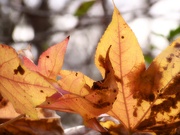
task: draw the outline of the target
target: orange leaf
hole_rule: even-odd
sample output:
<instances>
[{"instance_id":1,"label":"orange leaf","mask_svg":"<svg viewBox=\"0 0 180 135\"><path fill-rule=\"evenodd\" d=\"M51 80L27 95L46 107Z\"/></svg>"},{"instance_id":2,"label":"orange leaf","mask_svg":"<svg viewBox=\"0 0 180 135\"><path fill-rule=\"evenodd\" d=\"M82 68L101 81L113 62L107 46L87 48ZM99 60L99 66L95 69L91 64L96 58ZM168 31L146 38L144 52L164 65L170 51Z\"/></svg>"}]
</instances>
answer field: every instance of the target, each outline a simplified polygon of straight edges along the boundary
<instances>
[{"instance_id":1,"label":"orange leaf","mask_svg":"<svg viewBox=\"0 0 180 135\"><path fill-rule=\"evenodd\" d=\"M112 22L111 22L98 45L96 53L96 63L102 74L105 75L104 72L107 71L103 63L104 63L105 52L106 52L109 46L112 46L109 54L109 58L115 73L116 82L117 82L119 91L118 92L117 98L114 103L112 110L109 111L108 114L116 118L121 121L121 122L128 131L134 132L137 128L142 129L148 129L146 128L153 129L158 125L164 126L167 124L171 124L171 129L176 126L179 122L179 118L177 116L180 112L180 105L179 86L178 81L180 78L179 71L180 73L180 61L179 57L180 53L180 39L178 39L170 46L157 57L145 72L144 59L141 50L134 35L130 29L120 15L116 7L115 6Z\"/></svg>"},{"instance_id":2,"label":"orange leaf","mask_svg":"<svg viewBox=\"0 0 180 135\"><path fill-rule=\"evenodd\" d=\"M62 95L58 93L57 93L47 99L44 103L40 105L40 107L57 110L62 111L77 113L81 115L89 127L94 121L96 126L92 126L94 129L97 125L97 130L101 130L101 129L93 119L99 115L103 113L105 113L111 109L113 104L116 99L117 93L117 86L115 82L114 73L114 72L110 63L109 58L109 54L108 56L107 54L105 63L107 72L106 73L106 77L103 81L93 82L91 79L79 72L62 71L61 73L61 77L62 77L58 82L63 89L71 93L69 94Z\"/></svg>"},{"instance_id":3,"label":"orange leaf","mask_svg":"<svg viewBox=\"0 0 180 135\"><path fill-rule=\"evenodd\" d=\"M50 96L56 92L56 91L52 85L48 82L40 75L35 72L31 71L21 64L20 60L17 54L14 49L8 46L0 44L0 49L1 50L0 57L0 93L1 93L3 97L7 98L13 105L18 112L27 114L28 115L33 118L37 118L37 113L35 107L45 101L46 97Z\"/></svg>"},{"instance_id":4,"label":"orange leaf","mask_svg":"<svg viewBox=\"0 0 180 135\"><path fill-rule=\"evenodd\" d=\"M64 53L65 55L67 45L69 38L68 36L65 40L60 43L50 47L47 51L43 52L40 57L38 63L38 68L40 72L41 73L47 77L53 79L57 80L56 79L57 75L60 71L63 63L64 57Z\"/></svg>"},{"instance_id":5,"label":"orange leaf","mask_svg":"<svg viewBox=\"0 0 180 135\"><path fill-rule=\"evenodd\" d=\"M116 81L118 85L118 89L119 89L116 101L114 103L112 110L108 112L110 115L118 119L124 124L126 128L130 129L131 128L139 121L140 117L134 117L133 113L134 111L137 100L133 99L133 96L132 96L134 88L138 79L139 78L141 73L145 70L144 59L142 52L135 36L131 29L129 27L119 13L118 8L114 7L113 17L111 22L100 41L97 48L95 58L95 62L104 77L106 69L104 68L104 64L106 53L110 45L111 47L109 55L109 58L112 64L112 67L115 73Z\"/></svg>"}]
</instances>

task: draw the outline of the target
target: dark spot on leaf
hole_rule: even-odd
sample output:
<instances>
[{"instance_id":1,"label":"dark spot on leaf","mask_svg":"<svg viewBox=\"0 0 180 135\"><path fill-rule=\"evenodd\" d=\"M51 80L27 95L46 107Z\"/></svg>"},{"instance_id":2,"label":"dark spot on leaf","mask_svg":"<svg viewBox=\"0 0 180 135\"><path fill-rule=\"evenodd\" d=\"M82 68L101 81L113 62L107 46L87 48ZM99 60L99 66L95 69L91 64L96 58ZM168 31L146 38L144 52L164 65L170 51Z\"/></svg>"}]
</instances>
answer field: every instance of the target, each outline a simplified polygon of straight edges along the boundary
<instances>
[{"instance_id":1,"label":"dark spot on leaf","mask_svg":"<svg viewBox=\"0 0 180 135\"><path fill-rule=\"evenodd\" d=\"M0 93L0 108L2 108L6 106L8 102L8 100L4 99L1 95Z\"/></svg>"},{"instance_id":2,"label":"dark spot on leaf","mask_svg":"<svg viewBox=\"0 0 180 135\"><path fill-rule=\"evenodd\" d=\"M161 103L157 105L154 105L151 110L154 112L161 113L163 114L165 112L170 112L171 111L171 107L175 109L177 108L176 103L177 105L177 101L176 98L168 97L170 98L168 98Z\"/></svg>"},{"instance_id":3,"label":"dark spot on leaf","mask_svg":"<svg viewBox=\"0 0 180 135\"><path fill-rule=\"evenodd\" d=\"M39 91L42 93L44 93L44 91L42 90Z\"/></svg>"},{"instance_id":4,"label":"dark spot on leaf","mask_svg":"<svg viewBox=\"0 0 180 135\"><path fill-rule=\"evenodd\" d=\"M124 36L121 36L121 39L124 39Z\"/></svg>"},{"instance_id":5,"label":"dark spot on leaf","mask_svg":"<svg viewBox=\"0 0 180 135\"><path fill-rule=\"evenodd\" d=\"M141 106L142 100L143 99L138 99L137 106Z\"/></svg>"},{"instance_id":6,"label":"dark spot on leaf","mask_svg":"<svg viewBox=\"0 0 180 135\"><path fill-rule=\"evenodd\" d=\"M112 91L115 93L118 91L115 89Z\"/></svg>"},{"instance_id":7,"label":"dark spot on leaf","mask_svg":"<svg viewBox=\"0 0 180 135\"><path fill-rule=\"evenodd\" d=\"M151 93L148 98L150 102L151 100L151 102L154 101L155 97L156 96L152 93Z\"/></svg>"},{"instance_id":8,"label":"dark spot on leaf","mask_svg":"<svg viewBox=\"0 0 180 135\"><path fill-rule=\"evenodd\" d=\"M110 104L109 102L103 102L105 103L98 104L94 104L93 107L98 108L103 108L111 105Z\"/></svg>"},{"instance_id":9,"label":"dark spot on leaf","mask_svg":"<svg viewBox=\"0 0 180 135\"><path fill-rule=\"evenodd\" d=\"M49 56L46 56L46 58L49 58Z\"/></svg>"},{"instance_id":10,"label":"dark spot on leaf","mask_svg":"<svg viewBox=\"0 0 180 135\"><path fill-rule=\"evenodd\" d=\"M167 66L162 68L165 70L167 70Z\"/></svg>"},{"instance_id":11,"label":"dark spot on leaf","mask_svg":"<svg viewBox=\"0 0 180 135\"><path fill-rule=\"evenodd\" d=\"M97 90L108 89L108 87L103 86L102 81L96 81L98 82L94 82L92 88L90 89L94 90Z\"/></svg>"},{"instance_id":12,"label":"dark spot on leaf","mask_svg":"<svg viewBox=\"0 0 180 135\"><path fill-rule=\"evenodd\" d=\"M177 42L174 46L176 48L180 48L180 43Z\"/></svg>"},{"instance_id":13,"label":"dark spot on leaf","mask_svg":"<svg viewBox=\"0 0 180 135\"><path fill-rule=\"evenodd\" d=\"M170 63L171 63L172 59L172 57L166 57L167 62Z\"/></svg>"},{"instance_id":14,"label":"dark spot on leaf","mask_svg":"<svg viewBox=\"0 0 180 135\"><path fill-rule=\"evenodd\" d=\"M75 75L76 76L79 74L76 72Z\"/></svg>"},{"instance_id":15,"label":"dark spot on leaf","mask_svg":"<svg viewBox=\"0 0 180 135\"><path fill-rule=\"evenodd\" d=\"M180 91L179 92L180 88L180 82L179 84L180 80L180 75L179 74L174 78L173 79L173 80L168 86L164 92L163 95L166 96L172 95L176 95L176 96L180 95ZM177 101L178 99L180 102L180 96L179 96L179 100L177 97Z\"/></svg>"},{"instance_id":16,"label":"dark spot on leaf","mask_svg":"<svg viewBox=\"0 0 180 135\"><path fill-rule=\"evenodd\" d=\"M151 117L147 119L146 119L141 122L137 128L137 129L141 130L145 128L149 127L156 124L156 122L155 117Z\"/></svg>"},{"instance_id":17,"label":"dark spot on leaf","mask_svg":"<svg viewBox=\"0 0 180 135\"><path fill-rule=\"evenodd\" d=\"M105 67L105 60L101 54L98 59L98 60L100 64L100 66Z\"/></svg>"},{"instance_id":18,"label":"dark spot on leaf","mask_svg":"<svg viewBox=\"0 0 180 135\"><path fill-rule=\"evenodd\" d=\"M135 108L133 112L133 116L136 117L137 117L137 108Z\"/></svg>"},{"instance_id":19,"label":"dark spot on leaf","mask_svg":"<svg viewBox=\"0 0 180 135\"><path fill-rule=\"evenodd\" d=\"M100 104L104 101L101 99L99 101L98 99L98 104Z\"/></svg>"},{"instance_id":20,"label":"dark spot on leaf","mask_svg":"<svg viewBox=\"0 0 180 135\"><path fill-rule=\"evenodd\" d=\"M50 102L47 102L47 104L50 104Z\"/></svg>"},{"instance_id":21,"label":"dark spot on leaf","mask_svg":"<svg viewBox=\"0 0 180 135\"><path fill-rule=\"evenodd\" d=\"M21 66L20 64L17 68L18 69L14 69L14 74L18 75L16 74L20 73L22 76L25 72L25 71Z\"/></svg>"},{"instance_id":22,"label":"dark spot on leaf","mask_svg":"<svg viewBox=\"0 0 180 135\"><path fill-rule=\"evenodd\" d=\"M120 79L116 74L115 76L115 80L118 82L122 83L122 79Z\"/></svg>"}]
</instances>

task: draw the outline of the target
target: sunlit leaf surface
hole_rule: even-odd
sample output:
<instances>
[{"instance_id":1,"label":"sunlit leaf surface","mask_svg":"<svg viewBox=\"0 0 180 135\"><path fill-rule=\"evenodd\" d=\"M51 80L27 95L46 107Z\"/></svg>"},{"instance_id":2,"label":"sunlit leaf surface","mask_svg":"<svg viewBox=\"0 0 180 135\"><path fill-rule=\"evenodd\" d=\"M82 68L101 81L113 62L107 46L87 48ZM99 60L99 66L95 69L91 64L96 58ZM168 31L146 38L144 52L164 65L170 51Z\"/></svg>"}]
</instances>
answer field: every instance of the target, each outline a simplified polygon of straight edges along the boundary
<instances>
[{"instance_id":1,"label":"sunlit leaf surface","mask_svg":"<svg viewBox=\"0 0 180 135\"><path fill-rule=\"evenodd\" d=\"M28 115L33 118L37 118L37 114L35 108L38 105L45 101L46 97L51 95L55 93L56 90L55 90L51 84L44 79L45 78L41 76L35 72L32 71L27 68L21 63L19 58L17 54L14 49L8 46L0 44L0 49L1 50L0 57L0 93L1 93L3 97L7 98L13 105L18 112L27 114Z\"/></svg>"}]
</instances>

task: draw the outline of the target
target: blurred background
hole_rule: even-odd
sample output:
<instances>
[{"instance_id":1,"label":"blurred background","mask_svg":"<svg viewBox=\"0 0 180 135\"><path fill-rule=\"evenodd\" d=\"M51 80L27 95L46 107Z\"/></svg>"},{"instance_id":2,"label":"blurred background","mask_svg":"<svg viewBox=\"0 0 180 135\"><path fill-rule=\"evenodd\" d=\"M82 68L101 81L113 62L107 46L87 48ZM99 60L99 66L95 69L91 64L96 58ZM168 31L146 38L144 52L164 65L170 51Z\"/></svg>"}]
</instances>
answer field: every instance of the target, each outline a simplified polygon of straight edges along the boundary
<instances>
[{"instance_id":1,"label":"blurred background","mask_svg":"<svg viewBox=\"0 0 180 135\"><path fill-rule=\"evenodd\" d=\"M100 80L101 77L94 64L94 56L97 44L103 33L111 20L111 16L113 11L113 7L112 0L97 0L93 1L85 0L0 0L0 43L10 45L17 49L17 50L24 49L30 44L32 47L32 51L35 62L37 62L38 56L50 46L61 41L70 35L70 40L64 62L63 69L73 70L82 72L95 80ZM114 2L124 18L133 30L137 38L145 56L146 63L149 64L155 56L156 56L176 38L180 35L180 0L115 0ZM66 128L82 124L81 116L76 115L72 115L65 113L58 113L61 115L64 128Z\"/></svg>"}]
</instances>

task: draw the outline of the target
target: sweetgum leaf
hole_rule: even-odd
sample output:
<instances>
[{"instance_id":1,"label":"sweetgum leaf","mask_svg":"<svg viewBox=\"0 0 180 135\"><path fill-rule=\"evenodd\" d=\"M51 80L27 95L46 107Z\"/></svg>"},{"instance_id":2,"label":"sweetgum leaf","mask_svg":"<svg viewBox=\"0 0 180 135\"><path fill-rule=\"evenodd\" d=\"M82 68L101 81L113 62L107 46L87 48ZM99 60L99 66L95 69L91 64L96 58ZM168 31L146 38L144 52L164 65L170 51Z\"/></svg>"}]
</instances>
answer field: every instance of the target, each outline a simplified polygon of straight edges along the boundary
<instances>
[{"instance_id":1,"label":"sweetgum leaf","mask_svg":"<svg viewBox=\"0 0 180 135\"><path fill-rule=\"evenodd\" d=\"M99 115L108 111L111 109L113 104L116 99L117 93L117 86L115 80L114 72L112 68L111 64L109 60L109 55L107 55L106 60L104 64L106 67L107 72L106 73L106 77L103 81L93 82L91 79L79 72L62 71L61 76L62 78L58 81L60 86L65 90L69 92L71 92L70 93L63 95L59 93L57 93L52 96L47 98L47 99L44 103L40 105L40 107L62 111L77 113L81 115L84 119L88 126L92 126L91 127L102 131L103 128L101 128L94 123L97 122L93 119ZM108 54L109 53L109 49L107 53Z\"/></svg>"},{"instance_id":2,"label":"sweetgum leaf","mask_svg":"<svg viewBox=\"0 0 180 135\"><path fill-rule=\"evenodd\" d=\"M112 65L115 75L116 82L118 86L118 93L117 98L114 103L112 109L107 113L110 115L120 120L126 129L131 132L135 132L136 128L145 130L149 127L151 130L157 126L165 127L168 123L171 125L168 133L170 133L173 128L177 128L177 124L179 123L180 105L179 98L180 100L180 94L178 81L180 77L179 73L180 67L180 54L179 50L180 46L180 39L178 39L170 46L158 56L154 60L148 69L145 71L144 60L142 53L135 36L124 20L123 20L118 11L116 7L115 7L112 20L106 31L100 41L97 48L95 60L97 66L101 72L103 76L106 76L107 68L106 70L105 59L107 50L111 45L111 49L109 55L109 59Z\"/></svg>"},{"instance_id":3,"label":"sweetgum leaf","mask_svg":"<svg viewBox=\"0 0 180 135\"><path fill-rule=\"evenodd\" d=\"M37 113L35 107L40 104L46 100L46 97L50 96L56 92L56 91L52 85L47 81L46 81L44 77L40 75L35 72L30 70L23 65L22 64L15 50L9 46L3 45L1 43L0 48L1 51L0 56L0 93L12 103L16 110L20 113L24 113L28 115L32 118L37 118Z\"/></svg>"},{"instance_id":4,"label":"sweetgum leaf","mask_svg":"<svg viewBox=\"0 0 180 135\"><path fill-rule=\"evenodd\" d=\"M138 115L137 117L134 117L134 112L136 108L135 107L137 103L137 99L133 99L133 91L139 78L141 73L145 70L144 58L141 49L135 36L131 29L129 27L121 16L117 8L115 6L114 9L112 20L100 41L97 48L95 58L95 63L101 72L104 77L105 75L106 69L104 63L106 55L108 49L111 45L111 49L109 55L110 62L112 63L112 67L115 73L116 82L118 86L118 93L117 98L114 103L112 109L107 113L114 117L120 120L127 129L129 129L133 128L136 124L140 120L142 115ZM141 112L137 112L143 114L142 109ZM147 107L149 106L147 103Z\"/></svg>"}]
</instances>

